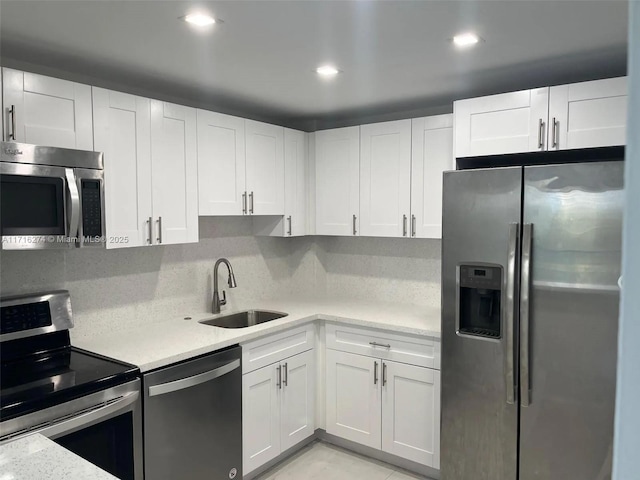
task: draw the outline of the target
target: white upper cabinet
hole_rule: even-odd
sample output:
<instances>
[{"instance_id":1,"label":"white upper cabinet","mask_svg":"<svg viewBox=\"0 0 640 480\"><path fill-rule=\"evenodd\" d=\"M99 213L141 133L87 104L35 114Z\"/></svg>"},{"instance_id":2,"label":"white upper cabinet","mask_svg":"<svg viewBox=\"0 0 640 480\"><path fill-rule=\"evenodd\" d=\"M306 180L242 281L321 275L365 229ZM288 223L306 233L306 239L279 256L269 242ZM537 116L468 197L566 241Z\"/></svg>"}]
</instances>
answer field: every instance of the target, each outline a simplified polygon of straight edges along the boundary
<instances>
[{"instance_id":1,"label":"white upper cabinet","mask_svg":"<svg viewBox=\"0 0 640 480\"><path fill-rule=\"evenodd\" d=\"M356 126L321 131L315 132L315 151L316 225L315 231L317 235L359 235L359 205L360 201L359 186L360 174L359 170L360 158L360 127Z\"/></svg>"},{"instance_id":2,"label":"white upper cabinet","mask_svg":"<svg viewBox=\"0 0 640 480\"><path fill-rule=\"evenodd\" d=\"M192 108L151 99L151 148L152 170L152 193L155 243L163 244L198 242L198 193L196 139L196 111Z\"/></svg>"},{"instance_id":3,"label":"white upper cabinet","mask_svg":"<svg viewBox=\"0 0 640 480\"><path fill-rule=\"evenodd\" d=\"M381 123L362 125L360 131L360 236L394 237L409 236L411 172L411 120L401 120Z\"/></svg>"},{"instance_id":4,"label":"white upper cabinet","mask_svg":"<svg viewBox=\"0 0 640 480\"><path fill-rule=\"evenodd\" d=\"M20 71L4 68L3 75L4 140L40 145L74 149L93 150L92 103L90 86L68 81Z\"/></svg>"},{"instance_id":5,"label":"white upper cabinet","mask_svg":"<svg viewBox=\"0 0 640 480\"><path fill-rule=\"evenodd\" d=\"M432 369L383 360L382 367L382 450L390 453L439 470L440 430L440 372Z\"/></svg>"},{"instance_id":6,"label":"white upper cabinet","mask_svg":"<svg viewBox=\"0 0 640 480\"><path fill-rule=\"evenodd\" d=\"M150 99L93 87L94 142L95 150L104 153L104 160L107 248L118 248L148 245L152 243L150 224L152 215L151 170Z\"/></svg>"},{"instance_id":7,"label":"white upper cabinet","mask_svg":"<svg viewBox=\"0 0 640 480\"><path fill-rule=\"evenodd\" d=\"M301 236L307 234L308 161L308 135L303 132L286 128L284 133L285 177L285 201L284 224L285 228L284 235L289 236Z\"/></svg>"},{"instance_id":8,"label":"white upper cabinet","mask_svg":"<svg viewBox=\"0 0 640 480\"><path fill-rule=\"evenodd\" d=\"M262 215L284 215L284 128L279 126L254 121L246 119L245 125L246 159L246 185L248 208L249 214Z\"/></svg>"},{"instance_id":9,"label":"white upper cabinet","mask_svg":"<svg viewBox=\"0 0 640 480\"><path fill-rule=\"evenodd\" d=\"M246 211L245 176L245 119L203 110L197 110L198 179L199 205L199 215L203 216L212 215L242 215Z\"/></svg>"},{"instance_id":10,"label":"white upper cabinet","mask_svg":"<svg viewBox=\"0 0 640 480\"><path fill-rule=\"evenodd\" d=\"M448 114L428 117L412 119L411 209L411 236L419 238L441 238L442 222L442 172L451 169L454 160L453 153L453 115Z\"/></svg>"},{"instance_id":11,"label":"white upper cabinet","mask_svg":"<svg viewBox=\"0 0 640 480\"><path fill-rule=\"evenodd\" d=\"M548 144L550 150L555 150L622 145L626 144L626 133L628 90L627 77L616 78L571 84L551 87L549 101L549 120L550 124Z\"/></svg>"},{"instance_id":12,"label":"white upper cabinet","mask_svg":"<svg viewBox=\"0 0 640 480\"><path fill-rule=\"evenodd\" d=\"M463 100L454 102L455 132L455 157L465 157L498 154L519 153L546 150L546 136L549 89L547 87Z\"/></svg>"}]
</instances>

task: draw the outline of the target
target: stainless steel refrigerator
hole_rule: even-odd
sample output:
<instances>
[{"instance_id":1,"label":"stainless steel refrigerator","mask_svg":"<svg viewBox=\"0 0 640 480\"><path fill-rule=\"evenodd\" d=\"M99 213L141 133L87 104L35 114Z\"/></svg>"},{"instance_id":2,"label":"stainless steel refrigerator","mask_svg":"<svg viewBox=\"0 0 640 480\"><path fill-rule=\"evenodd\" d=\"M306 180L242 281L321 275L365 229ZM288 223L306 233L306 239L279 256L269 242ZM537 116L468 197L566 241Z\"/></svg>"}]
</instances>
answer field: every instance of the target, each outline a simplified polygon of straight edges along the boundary
<instances>
[{"instance_id":1,"label":"stainless steel refrigerator","mask_svg":"<svg viewBox=\"0 0 640 480\"><path fill-rule=\"evenodd\" d=\"M602 480L611 478L620 277L623 194L623 166L621 161L454 171L444 173L442 293L442 383L441 480Z\"/></svg>"}]
</instances>

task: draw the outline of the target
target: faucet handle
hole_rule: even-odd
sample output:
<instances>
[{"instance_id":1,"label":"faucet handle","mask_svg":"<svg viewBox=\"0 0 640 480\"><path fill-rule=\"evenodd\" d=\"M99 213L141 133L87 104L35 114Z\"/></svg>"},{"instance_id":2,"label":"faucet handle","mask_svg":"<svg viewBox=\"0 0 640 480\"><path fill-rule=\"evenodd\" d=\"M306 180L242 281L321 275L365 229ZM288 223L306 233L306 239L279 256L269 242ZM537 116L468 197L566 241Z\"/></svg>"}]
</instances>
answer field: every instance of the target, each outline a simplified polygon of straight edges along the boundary
<instances>
[{"instance_id":1,"label":"faucet handle","mask_svg":"<svg viewBox=\"0 0 640 480\"><path fill-rule=\"evenodd\" d=\"M225 290L223 290L222 293L222 299L220 299L219 303L222 307L222 305L226 305L227 302Z\"/></svg>"}]
</instances>

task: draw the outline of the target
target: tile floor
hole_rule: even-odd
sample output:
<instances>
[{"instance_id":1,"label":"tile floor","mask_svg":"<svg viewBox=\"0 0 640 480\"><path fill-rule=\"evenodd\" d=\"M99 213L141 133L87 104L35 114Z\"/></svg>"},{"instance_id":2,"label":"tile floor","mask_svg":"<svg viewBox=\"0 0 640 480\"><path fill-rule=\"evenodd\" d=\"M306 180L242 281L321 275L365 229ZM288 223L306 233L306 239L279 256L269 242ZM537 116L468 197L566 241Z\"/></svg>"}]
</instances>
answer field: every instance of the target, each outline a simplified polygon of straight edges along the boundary
<instances>
[{"instance_id":1,"label":"tile floor","mask_svg":"<svg viewBox=\"0 0 640 480\"><path fill-rule=\"evenodd\" d=\"M291 457L259 476L254 480L425 480L425 478L399 469L391 465L371 459L320 441L316 441L301 450Z\"/></svg>"}]
</instances>

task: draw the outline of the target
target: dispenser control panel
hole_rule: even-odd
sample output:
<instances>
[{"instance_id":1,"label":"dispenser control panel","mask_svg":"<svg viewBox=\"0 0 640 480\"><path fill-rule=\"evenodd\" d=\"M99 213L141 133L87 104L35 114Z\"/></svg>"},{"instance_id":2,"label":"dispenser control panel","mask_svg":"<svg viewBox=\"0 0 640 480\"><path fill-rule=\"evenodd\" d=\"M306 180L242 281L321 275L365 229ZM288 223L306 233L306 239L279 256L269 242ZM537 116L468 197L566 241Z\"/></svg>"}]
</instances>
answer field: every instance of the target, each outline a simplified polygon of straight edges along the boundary
<instances>
[{"instance_id":1,"label":"dispenser control panel","mask_svg":"<svg viewBox=\"0 0 640 480\"><path fill-rule=\"evenodd\" d=\"M459 266L458 301L458 334L484 338L499 339L502 335L502 293L503 271L502 266L493 266L465 264Z\"/></svg>"}]
</instances>

